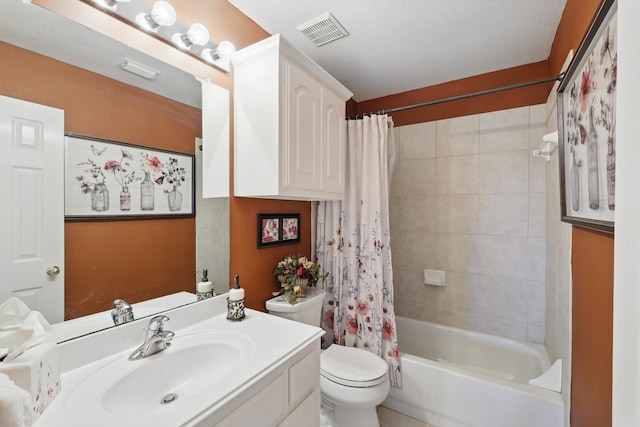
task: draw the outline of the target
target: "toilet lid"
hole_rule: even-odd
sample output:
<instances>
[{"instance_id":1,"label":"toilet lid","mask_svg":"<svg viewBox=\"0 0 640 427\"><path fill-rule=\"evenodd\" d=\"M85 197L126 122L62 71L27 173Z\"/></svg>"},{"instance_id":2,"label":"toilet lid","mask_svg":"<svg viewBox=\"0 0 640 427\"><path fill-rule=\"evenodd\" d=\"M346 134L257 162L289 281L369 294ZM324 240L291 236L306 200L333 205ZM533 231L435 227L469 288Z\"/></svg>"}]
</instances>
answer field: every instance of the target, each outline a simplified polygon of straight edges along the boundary
<instances>
[{"instance_id":1,"label":"toilet lid","mask_svg":"<svg viewBox=\"0 0 640 427\"><path fill-rule=\"evenodd\" d=\"M387 378L388 366L384 360L376 355L366 350L334 344L321 353L321 375L330 380L339 384L354 387L370 387L384 382Z\"/></svg>"}]
</instances>

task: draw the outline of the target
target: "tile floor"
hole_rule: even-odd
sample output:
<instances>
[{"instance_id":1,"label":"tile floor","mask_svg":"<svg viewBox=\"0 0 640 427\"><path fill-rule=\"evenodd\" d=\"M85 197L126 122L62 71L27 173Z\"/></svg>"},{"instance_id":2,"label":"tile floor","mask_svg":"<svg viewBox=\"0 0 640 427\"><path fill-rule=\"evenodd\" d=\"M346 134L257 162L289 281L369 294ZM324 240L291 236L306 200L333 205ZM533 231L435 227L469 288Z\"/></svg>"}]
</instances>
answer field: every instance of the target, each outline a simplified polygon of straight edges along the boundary
<instances>
[{"instance_id":1,"label":"tile floor","mask_svg":"<svg viewBox=\"0 0 640 427\"><path fill-rule=\"evenodd\" d=\"M378 410L378 416L380 424L380 427L437 427L432 425L424 423L420 421L385 407L379 405Z\"/></svg>"}]
</instances>

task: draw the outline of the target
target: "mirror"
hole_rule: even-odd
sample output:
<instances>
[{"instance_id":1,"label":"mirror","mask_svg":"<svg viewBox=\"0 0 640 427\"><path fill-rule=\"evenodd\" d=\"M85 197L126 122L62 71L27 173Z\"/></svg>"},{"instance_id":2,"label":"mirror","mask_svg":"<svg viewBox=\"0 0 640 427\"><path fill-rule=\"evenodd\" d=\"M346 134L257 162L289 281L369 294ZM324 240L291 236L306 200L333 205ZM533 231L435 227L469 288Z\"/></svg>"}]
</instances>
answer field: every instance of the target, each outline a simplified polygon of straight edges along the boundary
<instances>
[{"instance_id":1,"label":"mirror","mask_svg":"<svg viewBox=\"0 0 640 427\"><path fill-rule=\"evenodd\" d=\"M65 318L70 319L98 312L110 312L117 297L132 304L184 291L193 292L201 274L195 274L206 267L217 293L226 292L228 288L229 266L229 199L201 199L202 153L195 138L202 135L200 83L191 75L54 13L33 4L26 4L21 0L0 1L0 50L11 66L0 72L0 94L65 110L65 131L139 145L196 154L196 218L65 223ZM161 72L155 80L147 80L122 70L117 64L127 57Z\"/></svg>"}]
</instances>

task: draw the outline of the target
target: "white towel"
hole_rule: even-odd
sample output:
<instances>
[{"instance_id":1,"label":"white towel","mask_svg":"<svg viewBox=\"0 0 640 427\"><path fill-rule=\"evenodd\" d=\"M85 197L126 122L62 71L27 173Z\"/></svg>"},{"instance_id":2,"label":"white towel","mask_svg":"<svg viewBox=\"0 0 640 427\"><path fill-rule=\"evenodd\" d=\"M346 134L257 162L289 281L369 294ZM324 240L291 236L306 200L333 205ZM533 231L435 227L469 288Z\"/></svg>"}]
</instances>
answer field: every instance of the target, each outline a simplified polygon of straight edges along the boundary
<instances>
[{"instance_id":1,"label":"white towel","mask_svg":"<svg viewBox=\"0 0 640 427\"><path fill-rule=\"evenodd\" d=\"M23 322L18 330L14 334L8 348L8 354L5 359L5 362L9 362L22 354L30 348L51 340L54 335L53 328L39 311L31 311Z\"/></svg>"},{"instance_id":2,"label":"white towel","mask_svg":"<svg viewBox=\"0 0 640 427\"><path fill-rule=\"evenodd\" d=\"M0 427L30 427L32 423L31 396L28 392L17 386L11 381L7 375L0 373Z\"/></svg>"},{"instance_id":3,"label":"white towel","mask_svg":"<svg viewBox=\"0 0 640 427\"><path fill-rule=\"evenodd\" d=\"M18 329L31 311L21 300L15 297L10 297L0 305L0 331L7 330L13 330Z\"/></svg>"}]
</instances>

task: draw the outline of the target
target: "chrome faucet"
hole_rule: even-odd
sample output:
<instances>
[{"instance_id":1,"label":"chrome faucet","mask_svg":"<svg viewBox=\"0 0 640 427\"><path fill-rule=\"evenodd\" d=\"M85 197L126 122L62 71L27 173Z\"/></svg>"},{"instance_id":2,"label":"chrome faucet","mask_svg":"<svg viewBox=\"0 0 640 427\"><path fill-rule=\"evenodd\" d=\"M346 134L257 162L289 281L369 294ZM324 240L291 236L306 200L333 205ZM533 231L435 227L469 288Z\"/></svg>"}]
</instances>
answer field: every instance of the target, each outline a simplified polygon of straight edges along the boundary
<instances>
[{"instance_id":1,"label":"chrome faucet","mask_svg":"<svg viewBox=\"0 0 640 427\"><path fill-rule=\"evenodd\" d=\"M138 360L162 351L169 347L174 336L174 332L164 330L164 322L169 320L169 317L163 315L159 315L151 318L147 327L145 337L143 344L139 347L129 356L128 360Z\"/></svg>"},{"instance_id":2,"label":"chrome faucet","mask_svg":"<svg viewBox=\"0 0 640 427\"><path fill-rule=\"evenodd\" d=\"M111 314L114 324L117 325L123 324L135 320L132 308L130 304L125 301L120 299L115 299L114 304L115 308L111 312Z\"/></svg>"}]
</instances>

